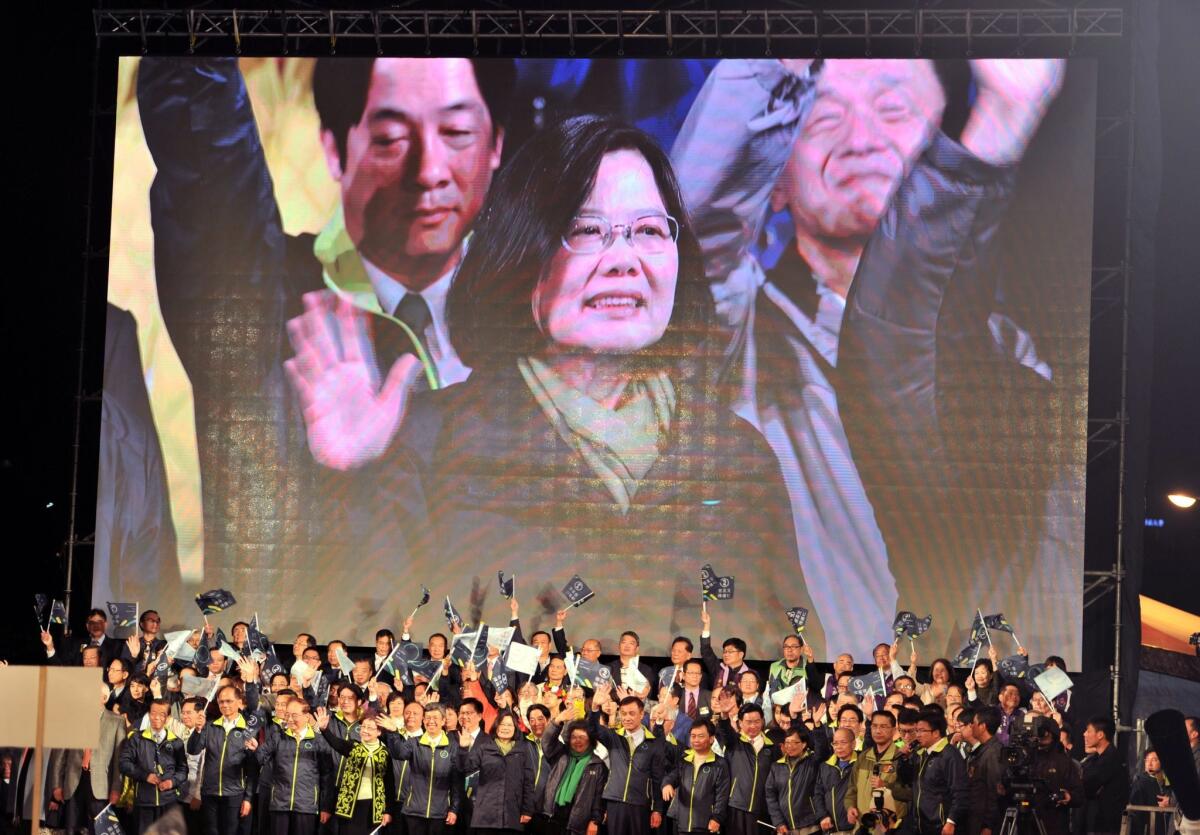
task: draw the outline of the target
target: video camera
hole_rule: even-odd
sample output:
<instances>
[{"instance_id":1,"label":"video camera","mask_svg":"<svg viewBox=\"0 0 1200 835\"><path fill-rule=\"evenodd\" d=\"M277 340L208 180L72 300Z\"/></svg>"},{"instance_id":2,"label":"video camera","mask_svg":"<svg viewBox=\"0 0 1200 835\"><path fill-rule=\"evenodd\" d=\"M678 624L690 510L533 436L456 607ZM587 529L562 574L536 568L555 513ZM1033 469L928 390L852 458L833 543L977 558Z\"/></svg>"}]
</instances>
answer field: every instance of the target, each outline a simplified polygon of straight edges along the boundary
<instances>
[{"instance_id":1,"label":"video camera","mask_svg":"<svg viewBox=\"0 0 1200 835\"><path fill-rule=\"evenodd\" d=\"M860 815L856 832L860 835L868 835L868 833L884 833L896 826L898 820L895 810L884 808L884 789L875 789L872 793L872 806ZM895 768L895 764L891 762L875 763L871 772L873 777L879 777L884 774L891 773Z\"/></svg>"}]
</instances>

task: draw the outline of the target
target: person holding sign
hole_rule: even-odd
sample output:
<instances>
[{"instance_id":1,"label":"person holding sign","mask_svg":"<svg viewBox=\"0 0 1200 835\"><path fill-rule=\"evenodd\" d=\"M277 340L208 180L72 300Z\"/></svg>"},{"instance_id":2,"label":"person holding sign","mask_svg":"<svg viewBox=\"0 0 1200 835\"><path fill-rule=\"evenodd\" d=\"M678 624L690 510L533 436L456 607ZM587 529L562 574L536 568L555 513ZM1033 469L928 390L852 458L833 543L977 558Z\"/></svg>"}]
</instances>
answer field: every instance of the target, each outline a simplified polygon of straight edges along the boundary
<instances>
[{"instance_id":1,"label":"person holding sign","mask_svg":"<svg viewBox=\"0 0 1200 835\"><path fill-rule=\"evenodd\" d=\"M621 633L618 648L618 658L608 665L614 682L630 694L634 695L645 701L651 690L651 683L654 679L653 669L641 662L639 653L640 645L640 637L636 631L628 630Z\"/></svg>"}]
</instances>

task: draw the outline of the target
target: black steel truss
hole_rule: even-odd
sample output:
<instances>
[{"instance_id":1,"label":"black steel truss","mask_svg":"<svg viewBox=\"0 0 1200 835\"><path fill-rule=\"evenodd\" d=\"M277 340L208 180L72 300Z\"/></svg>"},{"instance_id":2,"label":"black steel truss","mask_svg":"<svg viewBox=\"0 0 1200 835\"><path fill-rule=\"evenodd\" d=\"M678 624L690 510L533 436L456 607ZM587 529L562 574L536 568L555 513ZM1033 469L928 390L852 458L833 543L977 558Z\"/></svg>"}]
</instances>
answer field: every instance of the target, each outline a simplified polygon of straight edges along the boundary
<instances>
[{"instance_id":1,"label":"black steel truss","mask_svg":"<svg viewBox=\"0 0 1200 835\"><path fill-rule=\"evenodd\" d=\"M769 55L772 44L785 44L787 50L818 48L823 42L865 44L869 54L871 42L909 42L918 53L924 44L950 43L970 49L974 42L1004 41L1019 44L1064 40L1072 50L1077 43L1118 39L1124 34L1125 18L1122 8L1040 7L993 9L951 8L922 9L594 10L535 11L510 9L448 10L443 8L366 10L302 9L258 10L194 8L162 9L94 9L95 34L102 40L138 42L144 50L162 39L186 40L190 49L209 39L229 39L238 50L245 43L325 40L335 50L339 41L375 43L378 52L401 43L431 45L451 41L472 44L511 45L518 48L549 43L568 48L594 48L599 42L640 42L665 47L664 54L671 55L679 42L720 45L727 42L760 47Z\"/></svg>"}]
</instances>

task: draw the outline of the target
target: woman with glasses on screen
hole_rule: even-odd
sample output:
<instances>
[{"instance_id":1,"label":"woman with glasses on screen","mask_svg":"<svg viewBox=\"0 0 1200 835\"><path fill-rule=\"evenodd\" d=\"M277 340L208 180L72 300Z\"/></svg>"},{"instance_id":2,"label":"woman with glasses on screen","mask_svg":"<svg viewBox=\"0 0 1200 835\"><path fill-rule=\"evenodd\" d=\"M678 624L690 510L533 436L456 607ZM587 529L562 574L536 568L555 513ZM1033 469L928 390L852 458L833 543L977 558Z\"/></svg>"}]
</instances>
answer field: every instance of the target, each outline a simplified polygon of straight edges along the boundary
<instances>
[{"instance_id":1,"label":"woman with glasses on screen","mask_svg":"<svg viewBox=\"0 0 1200 835\"><path fill-rule=\"evenodd\" d=\"M701 564L739 560L738 591L754 600L766 630L783 604L771 580L775 566L791 564L795 546L782 479L770 448L752 428L731 413L709 385L721 353L708 342L712 305L698 249L668 158L647 134L605 118L582 115L539 132L507 163L494 182L447 300L456 348L475 373L462 384L415 398L378 494L385 497L387 475L409 478L418 469L435 535L438 570L451 577L483 569L483 554L526 576L551 579L587 558L589 576L635 583L666 578L675 585L621 600L644 623L661 613L664 631L675 586L694 590ZM803 587L798 579L780 586L789 605Z\"/></svg>"}]
</instances>

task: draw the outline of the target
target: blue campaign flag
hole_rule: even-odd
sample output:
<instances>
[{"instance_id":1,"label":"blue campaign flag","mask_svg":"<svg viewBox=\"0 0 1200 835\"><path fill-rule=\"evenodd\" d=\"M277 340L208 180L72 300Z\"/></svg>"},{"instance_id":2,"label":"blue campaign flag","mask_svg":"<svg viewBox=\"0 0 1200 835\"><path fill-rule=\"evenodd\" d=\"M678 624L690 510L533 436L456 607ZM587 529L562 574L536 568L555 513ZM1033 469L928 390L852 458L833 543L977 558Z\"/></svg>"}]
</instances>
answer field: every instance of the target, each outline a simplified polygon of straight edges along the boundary
<instances>
[{"instance_id":1,"label":"blue campaign flag","mask_svg":"<svg viewBox=\"0 0 1200 835\"><path fill-rule=\"evenodd\" d=\"M701 569L701 582L704 601L729 600L734 597L735 581L733 576L717 576L711 564L705 564Z\"/></svg>"},{"instance_id":2,"label":"blue campaign flag","mask_svg":"<svg viewBox=\"0 0 1200 835\"><path fill-rule=\"evenodd\" d=\"M593 590L581 579L580 575L575 574L562 590L564 596L571 604L573 608L581 605L594 596Z\"/></svg>"},{"instance_id":3,"label":"blue campaign flag","mask_svg":"<svg viewBox=\"0 0 1200 835\"><path fill-rule=\"evenodd\" d=\"M787 610L787 616L797 635L799 635L804 631L809 613L808 608L796 606Z\"/></svg>"},{"instance_id":4,"label":"blue campaign flag","mask_svg":"<svg viewBox=\"0 0 1200 835\"><path fill-rule=\"evenodd\" d=\"M512 599L515 594L515 574L511 577L506 579L503 571L498 571L498 580L500 595L506 599Z\"/></svg>"},{"instance_id":5,"label":"blue campaign flag","mask_svg":"<svg viewBox=\"0 0 1200 835\"><path fill-rule=\"evenodd\" d=\"M230 591L223 589L213 589L196 595L195 600L202 613L206 615L218 613L236 604L236 599Z\"/></svg>"},{"instance_id":6,"label":"blue campaign flag","mask_svg":"<svg viewBox=\"0 0 1200 835\"><path fill-rule=\"evenodd\" d=\"M464 629L465 622L461 615L451 602L449 596L445 596L443 610L448 626L453 628Z\"/></svg>"},{"instance_id":7,"label":"blue campaign flag","mask_svg":"<svg viewBox=\"0 0 1200 835\"><path fill-rule=\"evenodd\" d=\"M93 820L93 835L124 835L124 833L113 805L109 803Z\"/></svg>"},{"instance_id":8,"label":"blue campaign flag","mask_svg":"<svg viewBox=\"0 0 1200 835\"><path fill-rule=\"evenodd\" d=\"M133 627L137 625L138 617L138 604L135 602L131 603L123 602L107 602L107 608L115 627L124 628Z\"/></svg>"}]
</instances>

